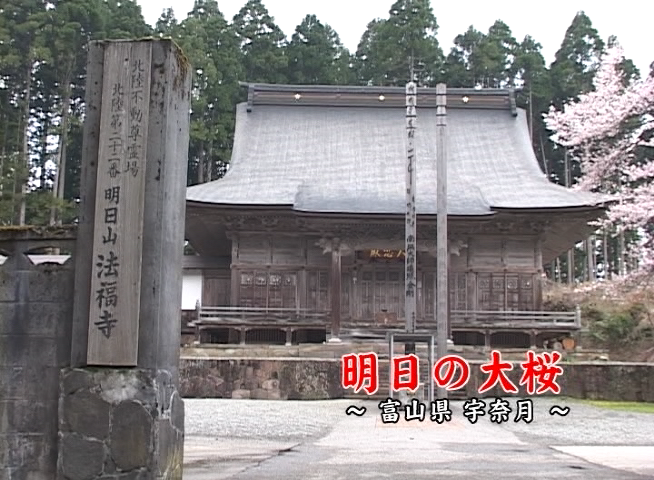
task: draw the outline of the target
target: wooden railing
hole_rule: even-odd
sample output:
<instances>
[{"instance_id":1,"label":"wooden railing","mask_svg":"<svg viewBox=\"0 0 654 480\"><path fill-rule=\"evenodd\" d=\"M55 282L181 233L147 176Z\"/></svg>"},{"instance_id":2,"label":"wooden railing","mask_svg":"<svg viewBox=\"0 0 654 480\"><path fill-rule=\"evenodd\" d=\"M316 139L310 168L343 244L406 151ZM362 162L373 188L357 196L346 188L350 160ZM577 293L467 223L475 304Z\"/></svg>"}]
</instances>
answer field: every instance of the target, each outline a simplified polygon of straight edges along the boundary
<instances>
[{"instance_id":1,"label":"wooden railing","mask_svg":"<svg viewBox=\"0 0 654 480\"><path fill-rule=\"evenodd\" d=\"M470 311L456 310L450 312L451 329L458 330L492 329L490 330L505 329L511 330L518 329L559 330L577 330L581 328L581 317L579 309L569 312L533 311ZM404 319L398 317L395 322L382 325L370 320L353 320L345 323L346 329L378 329L382 328L398 330L404 328ZM434 317L418 318L415 328L420 331L435 331L438 323Z\"/></svg>"},{"instance_id":2,"label":"wooden railing","mask_svg":"<svg viewBox=\"0 0 654 480\"><path fill-rule=\"evenodd\" d=\"M245 326L249 325L270 324L278 326L293 326L298 324L307 325L314 325L317 327L322 327L326 326L329 319L329 312L304 309L276 308L238 307L226 307L198 306L197 311L197 320L193 323L204 324L219 323L224 325Z\"/></svg>"},{"instance_id":3,"label":"wooden railing","mask_svg":"<svg viewBox=\"0 0 654 480\"><path fill-rule=\"evenodd\" d=\"M304 309L243 307L224 307L202 306L196 305L197 318L188 325L194 327L196 334L196 341L202 342L202 330L217 328L232 328L239 331L239 342L245 345L246 335L249 330L261 328L268 329L283 329L286 333L286 344L290 345L292 340L293 332L302 329L317 329L326 331L329 323L329 312Z\"/></svg>"},{"instance_id":4,"label":"wooden railing","mask_svg":"<svg viewBox=\"0 0 654 480\"><path fill-rule=\"evenodd\" d=\"M188 323L188 327L194 328L197 343L202 343L204 339L203 333L224 329L238 332L239 343L245 344L248 332L261 330L268 331L280 330L285 331L286 345L292 344L294 333L303 330L322 330L325 335L330 331L331 323L330 312L325 310L319 311L309 309L206 306L197 304L194 320ZM573 312L520 311L463 311L455 310L451 312L451 330L456 331L473 331L482 332L487 338L492 332L511 331L529 332L532 337L539 331L562 332L572 332L581 329L580 309ZM404 331L404 320L392 315L392 322L385 315L383 322L378 319L363 320L343 318L341 331L346 335L384 335L389 331ZM417 319L416 333L435 332L437 328L437 321L432 317Z\"/></svg>"},{"instance_id":5,"label":"wooden railing","mask_svg":"<svg viewBox=\"0 0 654 480\"><path fill-rule=\"evenodd\" d=\"M570 312L534 311L465 311L455 310L451 312L451 321L452 327L474 327L478 326L482 327L547 328L565 328L576 329L581 328L581 318L580 309ZM434 318L430 320L435 323Z\"/></svg>"},{"instance_id":6,"label":"wooden railing","mask_svg":"<svg viewBox=\"0 0 654 480\"><path fill-rule=\"evenodd\" d=\"M330 325L329 311L291 308L226 307L206 306L197 304L196 317L188 326L261 327L285 327L326 328ZM457 310L451 311L451 328L510 328L565 329L573 330L581 328L580 310L569 312L535 311L473 311ZM382 325L372 320L361 320L343 319L344 327L357 328L403 328L404 320L400 318L391 324ZM417 329L435 329L437 323L435 317L418 318Z\"/></svg>"}]
</instances>

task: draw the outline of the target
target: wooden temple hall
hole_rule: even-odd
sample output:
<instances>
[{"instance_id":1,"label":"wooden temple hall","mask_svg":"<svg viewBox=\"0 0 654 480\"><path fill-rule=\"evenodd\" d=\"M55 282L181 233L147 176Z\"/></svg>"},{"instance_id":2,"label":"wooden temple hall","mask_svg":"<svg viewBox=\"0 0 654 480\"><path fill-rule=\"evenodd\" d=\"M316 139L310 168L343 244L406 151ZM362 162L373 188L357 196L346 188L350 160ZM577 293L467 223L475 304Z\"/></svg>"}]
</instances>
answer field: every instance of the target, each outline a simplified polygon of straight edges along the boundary
<instances>
[{"instance_id":1,"label":"wooden temple hall","mask_svg":"<svg viewBox=\"0 0 654 480\"><path fill-rule=\"evenodd\" d=\"M186 257L186 270L202 276L202 293L190 324L201 343L287 343L323 342L332 338L382 338L389 329L404 330L404 283L406 131L405 88L277 85L248 84L248 101L237 106L234 147L230 167L224 178L187 188L186 237L198 255ZM532 149L525 111L516 108L512 90L447 89L446 104L449 313L450 335L455 344L522 347L541 346L548 338L568 336L580 327L578 312L543 312L543 266L591 233L587 223L603 214L602 198L552 184L541 170ZM436 279L436 89L419 88L417 98L416 164L417 256L417 308L416 331L436 333L435 303Z\"/></svg>"}]
</instances>

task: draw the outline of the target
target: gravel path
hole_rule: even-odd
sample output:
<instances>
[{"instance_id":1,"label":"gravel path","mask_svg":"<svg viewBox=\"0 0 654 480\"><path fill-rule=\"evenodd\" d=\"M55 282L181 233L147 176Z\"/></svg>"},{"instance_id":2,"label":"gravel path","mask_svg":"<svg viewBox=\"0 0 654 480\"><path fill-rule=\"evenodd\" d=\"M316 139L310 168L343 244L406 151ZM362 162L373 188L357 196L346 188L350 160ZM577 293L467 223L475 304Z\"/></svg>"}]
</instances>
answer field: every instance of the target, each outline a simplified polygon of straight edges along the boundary
<instances>
[{"instance_id":1,"label":"gravel path","mask_svg":"<svg viewBox=\"0 0 654 480\"><path fill-rule=\"evenodd\" d=\"M491 422L488 415L482 417L472 426L463 414L463 401L451 401L452 421L442 425L429 421L385 425L381 423L378 402L345 400L317 401L207 400L185 399L186 411L185 480L342 480L393 479L409 475L417 480L446 479L512 479L538 478L544 480L634 480L654 477L654 414L633 413L594 407L575 400L540 398L534 400L533 422L514 422L516 399L506 398L513 410L509 420L499 425ZM363 417L347 416L345 410L352 404L368 408ZM549 415L550 407L570 407L570 413L564 417Z\"/></svg>"},{"instance_id":2,"label":"gravel path","mask_svg":"<svg viewBox=\"0 0 654 480\"><path fill-rule=\"evenodd\" d=\"M301 402L287 401L200 399L186 399L186 436L211 436L250 439L261 439L291 441L302 441L326 434L335 423L346 418L345 410L353 401L341 400ZM534 401L534 420L529 425L523 422L515 423L512 417L501 426L516 435L529 437L530 441L542 444L579 445L654 445L654 414L624 412L591 406L575 400L539 398ZM570 408L570 413L564 417L549 415L549 409L555 405ZM377 404L372 402L355 402L368 408L366 415L379 415ZM462 401L452 401L453 417L462 418ZM489 417L480 417L479 422L490 422ZM508 399L513 409L515 402Z\"/></svg>"},{"instance_id":3,"label":"gravel path","mask_svg":"<svg viewBox=\"0 0 654 480\"><path fill-rule=\"evenodd\" d=\"M186 399L185 404L185 428L187 436L209 436L251 439L292 441L302 441L325 434L333 425L345 416L345 410L351 402L343 400L329 401L281 401L214 399Z\"/></svg>"},{"instance_id":4,"label":"gravel path","mask_svg":"<svg viewBox=\"0 0 654 480\"><path fill-rule=\"evenodd\" d=\"M539 398L534 403L534 421L530 424L509 422L503 424L506 429L535 443L543 444L570 445L654 445L654 414L621 411L592 406L579 401L562 399ZM564 417L549 415L549 409L555 405L570 408L570 413Z\"/></svg>"}]
</instances>

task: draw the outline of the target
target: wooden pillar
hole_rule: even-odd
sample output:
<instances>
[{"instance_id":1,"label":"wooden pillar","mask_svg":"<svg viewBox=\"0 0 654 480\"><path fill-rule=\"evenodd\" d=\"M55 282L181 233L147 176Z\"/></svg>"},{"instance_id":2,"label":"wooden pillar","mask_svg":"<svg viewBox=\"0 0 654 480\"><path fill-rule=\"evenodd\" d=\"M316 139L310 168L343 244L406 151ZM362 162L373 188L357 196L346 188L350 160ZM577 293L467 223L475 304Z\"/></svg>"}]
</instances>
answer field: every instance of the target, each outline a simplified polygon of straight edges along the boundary
<instances>
[{"instance_id":1,"label":"wooden pillar","mask_svg":"<svg viewBox=\"0 0 654 480\"><path fill-rule=\"evenodd\" d=\"M587 261L587 279L590 283L596 279L595 272L594 262L595 256L595 239L594 235L590 235L586 241Z\"/></svg>"},{"instance_id":2,"label":"wooden pillar","mask_svg":"<svg viewBox=\"0 0 654 480\"><path fill-rule=\"evenodd\" d=\"M437 358L442 358L447 355L450 326L450 321L448 315L448 256L449 252L447 226L447 171L446 124L446 84L437 84L437 108L436 112L437 122L437 129L436 136L437 146L436 150L437 188L437 269L436 273L437 279L437 300L436 305L437 335ZM438 388L438 398L447 398L448 392L443 388Z\"/></svg>"},{"instance_id":3,"label":"wooden pillar","mask_svg":"<svg viewBox=\"0 0 654 480\"><path fill-rule=\"evenodd\" d=\"M417 262L416 248L417 244L416 213L416 152L414 146L414 141L416 126L416 104L417 96L415 83L411 81L406 86L406 120L407 138L406 177L405 181L406 191L405 236L405 321L407 333L414 333L416 326L416 306ZM415 347L411 344L407 344L407 353L413 353Z\"/></svg>"},{"instance_id":4,"label":"wooden pillar","mask_svg":"<svg viewBox=\"0 0 654 480\"><path fill-rule=\"evenodd\" d=\"M230 307L238 306L240 293L239 294L240 286L240 271L235 267L238 261L239 243L239 235L234 235L232 239L232 251L230 269L231 278L230 279L231 283L230 294Z\"/></svg>"},{"instance_id":5,"label":"wooden pillar","mask_svg":"<svg viewBox=\"0 0 654 480\"><path fill-rule=\"evenodd\" d=\"M341 306L341 264L340 245L338 239L332 239L331 258L331 272L330 276L331 296L331 333L330 342L340 342Z\"/></svg>"},{"instance_id":6,"label":"wooden pillar","mask_svg":"<svg viewBox=\"0 0 654 480\"><path fill-rule=\"evenodd\" d=\"M82 388L73 393L64 391L60 405L61 418L92 418L96 429L112 440L102 448L91 448L83 458L67 445L89 435L81 423L67 425L60 430L59 477L64 478L64 472L80 472L80 463L102 466L106 458L113 458L118 468L138 472L142 478L162 478L182 480L183 404L178 390L179 380L180 329L179 310L181 302L186 182L190 115L191 66L173 40L93 41L88 48L86 111L81 165L80 226L77 237L72 365L76 370L62 369L61 376L65 386L73 376ZM142 454L126 458L124 447L129 440L144 447ZM85 395L92 400L83 404L70 400L67 395Z\"/></svg>"}]
</instances>

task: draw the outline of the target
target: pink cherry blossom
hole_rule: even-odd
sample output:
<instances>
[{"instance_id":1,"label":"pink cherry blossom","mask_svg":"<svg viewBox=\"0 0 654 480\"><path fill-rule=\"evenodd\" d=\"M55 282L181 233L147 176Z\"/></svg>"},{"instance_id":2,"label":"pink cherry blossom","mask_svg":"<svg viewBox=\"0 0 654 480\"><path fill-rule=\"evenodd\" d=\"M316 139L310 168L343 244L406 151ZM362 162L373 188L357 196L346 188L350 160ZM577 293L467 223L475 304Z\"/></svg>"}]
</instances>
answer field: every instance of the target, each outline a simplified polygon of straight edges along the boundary
<instances>
[{"instance_id":1,"label":"pink cherry blossom","mask_svg":"<svg viewBox=\"0 0 654 480\"><path fill-rule=\"evenodd\" d=\"M605 217L595 225L612 228L615 232L630 231L638 233L641 238L632 255L639 259L640 269L631 275L632 279L654 273L654 240L649 233L654 225L654 158L643 158L643 147L654 147L652 139L647 143L643 134L654 130L654 79L652 75L626 82L619 66L624 59L624 52L618 45L606 52L595 75L592 91L565 105L560 112L553 108L544 116L545 124L552 133L551 138L554 142L568 149L568 154L580 163L582 175L575 188L609 194L614 200ZM630 128L624 127L629 120Z\"/></svg>"}]
</instances>

